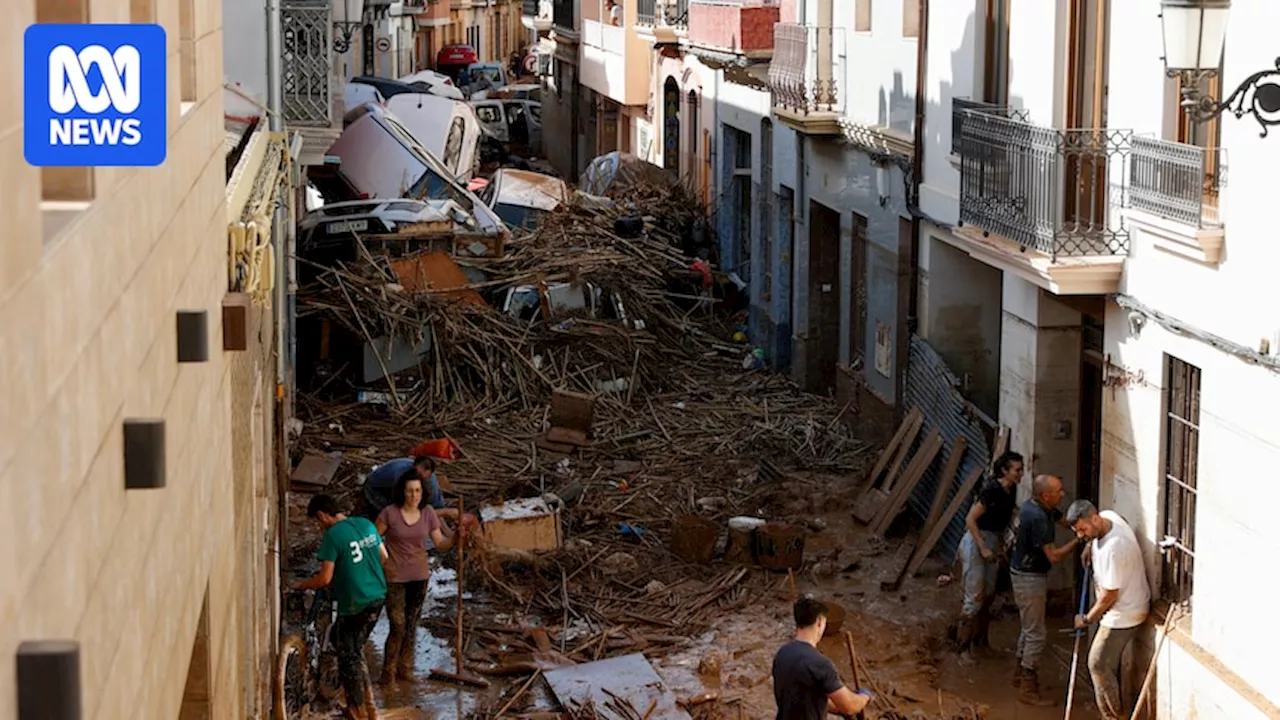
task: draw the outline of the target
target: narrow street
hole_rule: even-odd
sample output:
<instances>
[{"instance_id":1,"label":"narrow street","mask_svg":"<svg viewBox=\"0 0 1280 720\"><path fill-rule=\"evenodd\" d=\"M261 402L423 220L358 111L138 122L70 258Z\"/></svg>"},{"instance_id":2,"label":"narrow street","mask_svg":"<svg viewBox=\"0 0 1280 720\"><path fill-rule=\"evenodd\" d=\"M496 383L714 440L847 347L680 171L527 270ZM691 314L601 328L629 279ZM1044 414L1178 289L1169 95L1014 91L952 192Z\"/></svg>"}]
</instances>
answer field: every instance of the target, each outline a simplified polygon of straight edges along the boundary
<instances>
[{"instance_id":1,"label":"narrow street","mask_svg":"<svg viewBox=\"0 0 1280 720\"><path fill-rule=\"evenodd\" d=\"M456 555L435 554L429 604L422 621L414 677L379 690L383 708L422 712L422 717L490 717L595 712L563 706L541 676L548 671L639 654L657 671L674 701L698 718L773 718L770 676L772 653L791 635L790 604L798 594L813 593L838 607L832 626L854 633L863 685L878 693L869 718L1050 718L1061 710L1019 707L1008 687L1017 610L1005 608L990 655L976 670L959 667L945 637L960 601L955 582L942 587L933 579L946 570L935 560L895 592L881 589L906 563L916 532L906 514L883 535L875 535L850 515L880 448L857 438L850 428L857 407L800 391L790 380L757 365L714 297L676 289L693 261L679 251L688 202L680 190L638 185L619 204L642 211L648 231L629 240L613 233L621 212L571 203L512 241L502 259L466 261L494 284L508 286L527 276L610 289L626 316L607 321L580 310L528 321L498 313L446 286L433 293L384 290L347 264L322 273L300 291L300 310L377 336L431 317L435 330L431 390L369 403L327 398L341 380L325 374L301 400L295 458L341 458L315 486L355 512L362 501L361 484L373 467L431 439L448 439L458 456L437 466L452 503L461 498L467 512L497 519L467 548L464 597L463 667L489 681L487 690L460 689L427 677L432 669L453 666L457 591ZM512 515L492 511L525 498L545 500L556 528L550 545L522 545L490 528ZM290 514L288 576L298 580L314 572L318 535L305 513L308 494L296 482ZM772 523L754 532L801 538L802 550L792 558L760 558L728 546L732 517ZM551 442L557 394L589 398L588 433L568 446ZM1057 637L1044 681L1065 685L1068 642ZM824 641L822 650L853 678L841 634ZM371 636L367 659L376 674L388 623L384 616ZM416 382L413 367L395 376L388 388Z\"/></svg>"}]
</instances>

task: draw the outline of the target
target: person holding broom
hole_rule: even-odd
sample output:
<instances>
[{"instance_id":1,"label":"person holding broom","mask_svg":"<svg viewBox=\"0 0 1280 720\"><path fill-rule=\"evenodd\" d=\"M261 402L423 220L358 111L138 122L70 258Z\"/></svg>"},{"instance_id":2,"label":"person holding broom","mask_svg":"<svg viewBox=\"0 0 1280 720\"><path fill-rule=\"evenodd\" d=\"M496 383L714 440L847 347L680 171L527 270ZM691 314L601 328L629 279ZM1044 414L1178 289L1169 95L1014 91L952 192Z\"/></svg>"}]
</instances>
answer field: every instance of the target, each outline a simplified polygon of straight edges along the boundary
<instances>
[{"instance_id":1,"label":"person holding broom","mask_svg":"<svg viewBox=\"0 0 1280 720\"><path fill-rule=\"evenodd\" d=\"M872 700L872 693L864 688L853 692L842 682L834 664L816 648L826 631L828 610L824 603L810 596L804 596L797 600L792 608L797 629L793 640L782 646L776 654L772 668L773 687L777 709L776 720L824 720L829 713L847 717L854 717L863 711Z\"/></svg>"},{"instance_id":2,"label":"person holding broom","mask_svg":"<svg viewBox=\"0 0 1280 720\"><path fill-rule=\"evenodd\" d=\"M424 482L418 470L412 467L401 473L391 491L391 503L382 509L375 521L376 529L385 541L389 556L384 566L387 579L386 609L390 626L384 649L384 663L379 683L389 684L412 677L416 647L418 622L427 598L430 564L425 543L429 538L437 551L446 552L466 536L466 523L460 524L458 530L447 535L438 514L426 497Z\"/></svg>"}]
</instances>

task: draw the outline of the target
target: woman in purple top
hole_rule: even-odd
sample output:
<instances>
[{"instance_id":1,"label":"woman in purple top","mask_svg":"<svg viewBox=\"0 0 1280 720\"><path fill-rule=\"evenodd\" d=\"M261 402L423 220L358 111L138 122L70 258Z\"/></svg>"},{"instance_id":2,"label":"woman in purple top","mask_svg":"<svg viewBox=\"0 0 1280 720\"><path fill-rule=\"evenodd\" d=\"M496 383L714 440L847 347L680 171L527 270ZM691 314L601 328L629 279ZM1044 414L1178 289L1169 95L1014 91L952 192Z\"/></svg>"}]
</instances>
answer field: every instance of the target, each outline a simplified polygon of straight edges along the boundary
<instances>
[{"instance_id":1,"label":"woman in purple top","mask_svg":"<svg viewBox=\"0 0 1280 720\"><path fill-rule=\"evenodd\" d=\"M384 664L380 682L387 684L412 677L416 643L418 621L426 599L430 567L425 543L429 537L438 551L447 551L454 546L456 533L445 535L442 522L425 497L422 479L415 468L410 468L399 477L392 491L392 502L378 514L375 524L378 531L383 537L389 554L384 566L387 582L386 606L390 627L384 651Z\"/></svg>"}]
</instances>

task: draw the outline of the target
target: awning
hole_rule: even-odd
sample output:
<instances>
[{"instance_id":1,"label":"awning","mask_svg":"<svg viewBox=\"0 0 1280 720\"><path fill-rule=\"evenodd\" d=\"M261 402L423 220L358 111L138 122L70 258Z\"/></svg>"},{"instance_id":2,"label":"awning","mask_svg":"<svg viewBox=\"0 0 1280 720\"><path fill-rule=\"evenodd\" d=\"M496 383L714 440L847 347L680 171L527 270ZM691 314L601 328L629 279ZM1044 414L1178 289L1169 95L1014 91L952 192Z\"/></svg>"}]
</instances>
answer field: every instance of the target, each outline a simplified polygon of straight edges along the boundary
<instances>
[{"instance_id":1,"label":"awning","mask_svg":"<svg viewBox=\"0 0 1280 720\"><path fill-rule=\"evenodd\" d=\"M438 52L437 59L437 65L469 65L479 62L478 56L474 48L469 45L450 45L444 47Z\"/></svg>"}]
</instances>

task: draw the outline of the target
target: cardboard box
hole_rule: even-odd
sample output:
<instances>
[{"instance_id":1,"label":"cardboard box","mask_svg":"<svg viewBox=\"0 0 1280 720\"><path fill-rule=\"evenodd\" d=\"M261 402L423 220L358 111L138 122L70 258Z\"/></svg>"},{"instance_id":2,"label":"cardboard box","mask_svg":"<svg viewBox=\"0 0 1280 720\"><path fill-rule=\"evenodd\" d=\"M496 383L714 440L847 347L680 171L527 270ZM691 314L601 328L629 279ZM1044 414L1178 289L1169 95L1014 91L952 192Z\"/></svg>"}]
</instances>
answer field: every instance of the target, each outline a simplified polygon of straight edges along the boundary
<instances>
[{"instance_id":1,"label":"cardboard box","mask_svg":"<svg viewBox=\"0 0 1280 720\"><path fill-rule=\"evenodd\" d=\"M538 552L558 549L562 542L562 527L559 512L551 508L543 498L538 497L513 500L502 504L487 506L481 509L484 536L493 548Z\"/></svg>"}]
</instances>

